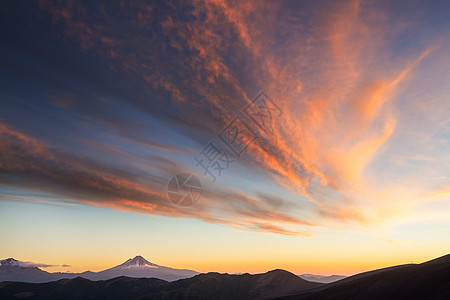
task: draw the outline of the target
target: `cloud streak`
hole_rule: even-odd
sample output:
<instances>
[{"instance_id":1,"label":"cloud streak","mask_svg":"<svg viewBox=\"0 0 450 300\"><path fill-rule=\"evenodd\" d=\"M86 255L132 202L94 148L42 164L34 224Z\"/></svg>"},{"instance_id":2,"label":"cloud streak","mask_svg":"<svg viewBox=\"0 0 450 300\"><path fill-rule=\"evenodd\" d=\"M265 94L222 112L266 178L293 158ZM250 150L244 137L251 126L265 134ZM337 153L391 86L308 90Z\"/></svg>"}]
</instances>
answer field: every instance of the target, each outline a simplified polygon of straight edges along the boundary
<instances>
[{"instance_id":1,"label":"cloud streak","mask_svg":"<svg viewBox=\"0 0 450 300\"><path fill-rule=\"evenodd\" d=\"M274 222L278 222L309 227L313 224L290 216L282 212L283 200L278 198L271 198L270 195L261 194L262 201L258 198L247 196L242 192L225 190L221 192L205 191L204 197L209 201L192 209L182 210L173 207L166 198L165 187L165 178L111 168L52 148L42 142L27 136L4 124L0 124L1 158L0 174L2 174L2 185L10 187L32 189L53 193L80 203L111 208L121 210L176 217L198 218L207 222L230 225L240 228L248 228L256 230L273 228L274 232L283 233L284 228L270 224ZM175 165L161 164L162 158L157 158L154 162L159 174L178 172L182 167ZM303 234L307 231L298 231L286 230L286 235ZM275 212L270 209L275 202L279 211ZM5 200L17 200L17 197L1 197ZM23 197L19 199L28 201Z\"/></svg>"}]
</instances>

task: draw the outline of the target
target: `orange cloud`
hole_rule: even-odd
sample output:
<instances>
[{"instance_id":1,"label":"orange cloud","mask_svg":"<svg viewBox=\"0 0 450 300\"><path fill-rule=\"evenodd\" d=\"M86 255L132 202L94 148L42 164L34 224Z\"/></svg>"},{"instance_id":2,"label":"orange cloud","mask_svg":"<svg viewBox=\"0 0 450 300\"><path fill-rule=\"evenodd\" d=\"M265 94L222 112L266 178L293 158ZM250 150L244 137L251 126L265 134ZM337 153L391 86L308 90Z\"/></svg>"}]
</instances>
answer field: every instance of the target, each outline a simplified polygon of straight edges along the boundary
<instances>
[{"instance_id":1,"label":"orange cloud","mask_svg":"<svg viewBox=\"0 0 450 300\"><path fill-rule=\"evenodd\" d=\"M386 50L387 44L398 28L403 28L402 20L393 22L387 12L375 4L359 1L344 1L316 7L308 17L301 13L290 13L289 3L275 2L262 2L202 1L198 0L189 5L185 18L177 18L183 9L178 8L156 15L150 6L137 10L138 23L129 25L149 29L150 19L159 25L153 30L165 38L159 40L139 32L133 39L119 27L107 28L79 4L57 5L43 1L42 7L56 19L64 22L66 34L79 42L83 50L101 53L112 68L127 74L134 74L156 89L161 89L170 93L173 107L192 109L185 124L196 126L209 134L215 134L249 103L249 86L255 85L265 90L283 110L281 118L268 123L268 131L252 127L273 149L262 148L260 144L250 145L245 163L249 168L264 170L281 185L301 193L315 205L322 215L361 222L367 214L355 214L356 209L345 201L332 207L335 213L326 211L326 202L317 194L320 189L349 198L351 190L366 191L364 171L395 132L397 120L390 104L400 83L405 81L415 68L434 48L427 49L411 62L400 60L391 66ZM290 220L282 215L268 216L280 220ZM170 54L174 61L160 59ZM102 11L102 16L110 17L107 12ZM205 125L197 120L206 118ZM239 79L251 83L246 86ZM241 206L237 212L244 214ZM236 197L246 203L242 197Z\"/></svg>"},{"instance_id":2,"label":"orange cloud","mask_svg":"<svg viewBox=\"0 0 450 300\"><path fill-rule=\"evenodd\" d=\"M203 195L206 199L201 204L189 209L179 209L171 205L166 198L165 178L158 181L150 177L146 178L146 174L138 175L132 172L115 169L79 156L75 156L50 146L43 142L22 133L4 123L0 123L0 174L8 174L9 180L3 181L1 185L9 187L18 187L40 191L53 195L58 195L77 203L83 203L96 206L109 207L113 209L176 217L194 218L213 223L223 224L235 227L293 235L305 235L306 231L300 230L295 231L286 229L274 224L268 225L270 223L289 224L297 226L310 226L314 224L291 216L287 213L282 213L284 202L281 198L273 200L267 195L261 195L261 199L248 196L241 192L229 190L223 190L216 192L205 190ZM29 197L2 196L3 199L18 201L34 201L53 204L53 202ZM164 161L154 161L155 166L161 168L172 167L163 164ZM273 211L270 203L277 203L278 211ZM101 149L104 154L112 149L102 146ZM181 170L180 166L175 166L171 173ZM122 151L117 154L123 155Z\"/></svg>"}]
</instances>

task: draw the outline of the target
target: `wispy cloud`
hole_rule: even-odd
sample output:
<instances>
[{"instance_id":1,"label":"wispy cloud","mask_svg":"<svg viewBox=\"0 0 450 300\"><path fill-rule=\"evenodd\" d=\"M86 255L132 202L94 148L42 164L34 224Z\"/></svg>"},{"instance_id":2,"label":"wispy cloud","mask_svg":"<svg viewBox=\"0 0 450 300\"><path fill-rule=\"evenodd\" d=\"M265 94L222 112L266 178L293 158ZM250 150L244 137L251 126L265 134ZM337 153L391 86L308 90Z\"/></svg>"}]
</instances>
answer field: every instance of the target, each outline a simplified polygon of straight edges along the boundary
<instances>
[{"instance_id":1,"label":"wispy cloud","mask_svg":"<svg viewBox=\"0 0 450 300\"><path fill-rule=\"evenodd\" d=\"M271 228L267 222L278 222L299 225L313 225L309 222L306 222L282 212L284 204L283 199L260 193L260 198L247 196L241 192L227 189L219 192L205 190L204 197L209 200L191 209L181 210L172 206L167 199L165 190L166 186L165 178L150 174L136 173L113 168L54 149L44 143L19 132L4 124L0 124L0 137L1 145L0 149L2 163L0 170L3 174L8 174L8 179L3 180L3 185L16 188L35 189L59 195L86 204L109 207L115 209L176 217L183 217L196 218L209 222L223 224L232 224L236 227L259 229L264 228ZM173 163L160 164L165 160L158 157L153 161L160 174L172 174L183 168ZM21 197L2 196L2 200L16 200L49 203L54 202L30 197ZM276 233L282 233L284 228L272 225ZM287 235L295 232L287 230ZM278 210L272 209L275 204Z\"/></svg>"},{"instance_id":2,"label":"wispy cloud","mask_svg":"<svg viewBox=\"0 0 450 300\"><path fill-rule=\"evenodd\" d=\"M419 107L421 115L434 114L438 103L425 110L418 101L413 105L403 103L401 95L426 62L432 59L442 62L442 49L448 46L439 39L412 42L407 38L424 26L396 13L397 6L364 1L331 2L321 6L313 2L292 3L288 1L208 1L118 4L114 6L80 1L58 2L41 0L38 5L43 19L52 21L50 27L59 40L107 66L110 72L128 80L124 85L95 76L79 79L85 88L67 86L66 90L46 91L48 111L34 104L33 109L46 113L49 119L59 118L53 109L68 115L67 129L71 136L56 133L46 140L12 126L11 120L0 123L2 185L45 191L88 204L166 216L195 218L243 229L308 236L312 233L302 227L326 226L329 222L371 224L396 215L410 203L415 204L425 186L409 192L400 186L379 187L386 173L371 173L375 161L384 167L389 159L377 161L385 152L395 158L392 141L410 134L406 125ZM275 188L311 201L302 218L294 217L301 205L283 197L275 197L259 189L240 191L235 187L218 185L213 189L205 188L203 201L194 209L178 210L170 205L165 196L166 180L179 171L192 169L186 160L204 143L210 140L248 104L259 89L264 89L284 111L282 117L268 123L268 130L252 127L271 149L255 144L249 146L246 157L238 162L250 174L262 173L273 182ZM400 153L397 163L416 158L434 165L433 155L448 146L446 134L439 133L440 146L430 142L422 142L421 147L427 146L429 153ZM47 85L60 86L60 79L45 78ZM447 125L441 117L433 121L442 131ZM79 76L76 69L65 76ZM406 199L393 204L393 197ZM395 173L405 181L411 179Z\"/></svg>"},{"instance_id":3,"label":"wispy cloud","mask_svg":"<svg viewBox=\"0 0 450 300\"><path fill-rule=\"evenodd\" d=\"M38 263L31 262L27 261L29 262L20 262L19 265L23 267L35 267L42 268L55 267L59 265L53 265Z\"/></svg>"}]
</instances>

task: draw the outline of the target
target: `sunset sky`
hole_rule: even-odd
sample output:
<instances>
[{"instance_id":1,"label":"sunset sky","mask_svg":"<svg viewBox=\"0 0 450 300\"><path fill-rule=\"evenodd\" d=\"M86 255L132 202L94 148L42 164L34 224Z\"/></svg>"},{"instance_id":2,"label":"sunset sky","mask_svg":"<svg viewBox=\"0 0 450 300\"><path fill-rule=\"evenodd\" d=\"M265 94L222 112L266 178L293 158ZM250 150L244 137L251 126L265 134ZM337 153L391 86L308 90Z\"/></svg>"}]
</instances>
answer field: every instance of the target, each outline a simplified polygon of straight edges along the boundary
<instances>
[{"instance_id":1,"label":"sunset sky","mask_svg":"<svg viewBox=\"0 0 450 300\"><path fill-rule=\"evenodd\" d=\"M118 1L44 1L1 1L0 10L0 259L11 258L50 265L45 271L99 271L119 264L138 254L156 264L205 272L264 272L278 267L299 274L350 274L391 265L424 261L449 253L450 245L450 1L137 1L132 4ZM173 175L191 173L201 181L202 194L195 206L176 207L167 197L167 186ZM212 143L230 160L222 171L210 167L209 174L198 161ZM230 128L245 128L242 152L227 143ZM259 106L259 97L269 97L265 107Z\"/></svg>"}]
</instances>

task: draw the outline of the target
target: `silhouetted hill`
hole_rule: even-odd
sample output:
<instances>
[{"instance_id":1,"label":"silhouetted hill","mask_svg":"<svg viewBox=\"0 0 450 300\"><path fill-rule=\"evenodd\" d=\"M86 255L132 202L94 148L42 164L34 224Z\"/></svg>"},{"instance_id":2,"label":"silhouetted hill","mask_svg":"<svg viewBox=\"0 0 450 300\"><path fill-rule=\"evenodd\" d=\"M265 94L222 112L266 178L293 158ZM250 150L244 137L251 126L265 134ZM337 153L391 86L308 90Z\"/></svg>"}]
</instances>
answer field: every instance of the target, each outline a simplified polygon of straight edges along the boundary
<instances>
[{"instance_id":1,"label":"silhouetted hill","mask_svg":"<svg viewBox=\"0 0 450 300\"><path fill-rule=\"evenodd\" d=\"M141 295L147 294L159 291L165 287L168 282L159 279L151 278L136 278L120 277L104 281L92 281L79 277L72 279L62 279L57 281L46 283L40 283L0 282L0 299L15 299L19 298L42 299L131 299Z\"/></svg>"},{"instance_id":2,"label":"silhouetted hill","mask_svg":"<svg viewBox=\"0 0 450 300\"><path fill-rule=\"evenodd\" d=\"M141 299L184 299L188 298L193 299L269 299L278 296L291 294L295 292L303 291L323 285L319 283L309 282L289 272L282 270L274 270L263 274L249 275L251 274L234 275L214 273L201 274L188 279L179 280L171 284L170 289L138 298Z\"/></svg>"},{"instance_id":3,"label":"silhouetted hill","mask_svg":"<svg viewBox=\"0 0 450 300\"><path fill-rule=\"evenodd\" d=\"M287 297L280 297L283 299L387 299L450 299L450 254L421 264L415 264L403 265L377 270L355 275L317 289L299 293L295 295Z\"/></svg>"},{"instance_id":4,"label":"silhouetted hill","mask_svg":"<svg viewBox=\"0 0 450 300\"><path fill-rule=\"evenodd\" d=\"M426 265L438 263L442 264L443 263L450 263L450 254L447 254L447 255L428 261L424 263L422 263L422 265Z\"/></svg>"},{"instance_id":5,"label":"silhouetted hill","mask_svg":"<svg viewBox=\"0 0 450 300\"><path fill-rule=\"evenodd\" d=\"M252 275L248 274L238 275L233 275L214 273L201 274L191 278L170 282L157 279L118 277L114 279L103 281L91 281L80 277L73 279L65 279L53 282L37 284L30 283L8 282L0 283L0 299L15 299L19 297L32 297L32 299L131 299L139 297L139 299L184 299L188 298L195 299L265 299L299 292L322 285L318 283L309 282L283 270L275 270L262 274Z\"/></svg>"}]
</instances>

